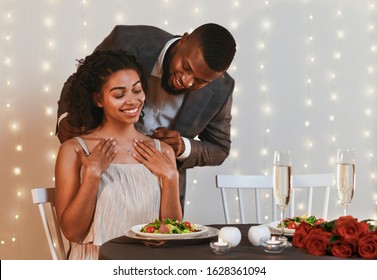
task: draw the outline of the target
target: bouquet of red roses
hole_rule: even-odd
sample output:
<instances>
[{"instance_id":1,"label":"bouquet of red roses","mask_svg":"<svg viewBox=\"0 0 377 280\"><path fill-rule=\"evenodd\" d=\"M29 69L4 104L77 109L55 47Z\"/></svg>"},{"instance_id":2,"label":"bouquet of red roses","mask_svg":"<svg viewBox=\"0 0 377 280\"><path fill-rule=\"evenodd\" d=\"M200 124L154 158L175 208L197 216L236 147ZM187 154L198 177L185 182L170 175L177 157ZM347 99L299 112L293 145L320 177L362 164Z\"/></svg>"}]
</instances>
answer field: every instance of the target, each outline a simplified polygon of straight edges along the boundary
<instances>
[{"instance_id":1,"label":"bouquet of red roses","mask_svg":"<svg viewBox=\"0 0 377 280\"><path fill-rule=\"evenodd\" d=\"M296 228L292 242L293 246L306 250L308 253L319 256L327 254L342 258L348 258L354 256L359 256L368 259L377 259L377 227L368 223L372 220L359 221L351 216L344 216L329 222L324 222L320 224L313 226L303 222Z\"/></svg>"}]
</instances>

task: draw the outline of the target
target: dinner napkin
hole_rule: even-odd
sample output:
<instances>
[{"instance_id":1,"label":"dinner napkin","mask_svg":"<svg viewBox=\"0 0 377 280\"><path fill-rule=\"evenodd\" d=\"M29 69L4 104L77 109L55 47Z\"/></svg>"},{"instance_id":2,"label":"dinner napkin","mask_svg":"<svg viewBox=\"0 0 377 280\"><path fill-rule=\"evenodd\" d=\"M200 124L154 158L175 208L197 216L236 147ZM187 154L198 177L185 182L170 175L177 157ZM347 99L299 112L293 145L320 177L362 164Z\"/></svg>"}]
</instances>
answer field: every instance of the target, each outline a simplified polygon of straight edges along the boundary
<instances>
[{"instance_id":1,"label":"dinner napkin","mask_svg":"<svg viewBox=\"0 0 377 280\"><path fill-rule=\"evenodd\" d=\"M267 237L268 239L271 235L269 228L265 225L260 225L256 226L251 226L248 232L248 238L251 244L255 246L260 246L260 239L263 237Z\"/></svg>"}]
</instances>

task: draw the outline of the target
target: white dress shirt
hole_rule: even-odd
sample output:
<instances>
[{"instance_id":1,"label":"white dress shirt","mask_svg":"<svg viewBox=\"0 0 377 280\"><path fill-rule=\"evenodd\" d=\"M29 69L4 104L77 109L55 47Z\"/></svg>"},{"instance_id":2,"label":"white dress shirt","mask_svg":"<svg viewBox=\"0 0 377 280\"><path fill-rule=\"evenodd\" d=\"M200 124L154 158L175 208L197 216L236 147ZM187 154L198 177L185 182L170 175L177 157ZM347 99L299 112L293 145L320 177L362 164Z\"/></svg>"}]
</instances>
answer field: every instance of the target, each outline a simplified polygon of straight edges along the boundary
<instances>
[{"instance_id":1,"label":"white dress shirt","mask_svg":"<svg viewBox=\"0 0 377 280\"><path fill-rule=\"evenodd\" d=\"M181 38L174 38L167 42L160 54L152 70L151 75L148 81L149 83L149 91L146 97L146 101L143 109L145 116L138 122L136 126L139 130L147 135L151 135L157 127L164 127L169 128L173 121L174 122L178 112L183 102L184 94L168 94L161 86L161 79L163 71L163 62L166 52L170 45ZM185 159L190 155L191 149L191 142L186 138L182 136L185 146L185 151L176 159L181 160Z\"/></svg>"}]
</instances>

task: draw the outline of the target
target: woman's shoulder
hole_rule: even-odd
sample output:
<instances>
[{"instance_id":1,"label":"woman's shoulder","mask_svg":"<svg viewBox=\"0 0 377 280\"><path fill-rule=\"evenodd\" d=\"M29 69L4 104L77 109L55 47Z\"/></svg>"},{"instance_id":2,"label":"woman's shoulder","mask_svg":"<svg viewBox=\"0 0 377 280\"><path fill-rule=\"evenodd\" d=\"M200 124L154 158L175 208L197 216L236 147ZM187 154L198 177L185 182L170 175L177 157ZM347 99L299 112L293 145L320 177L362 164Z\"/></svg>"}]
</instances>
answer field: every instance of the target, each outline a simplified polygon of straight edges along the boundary
<instances>
[{"instance_id":1,"label":"woman's shoulder","mask_svg":"<svg viewBox=\"0 0 377 280\"><path fill-rule=\"evenodd\" d=\"M83 136L74 137L68 140L61 144L60 149L61 150L73 149L81 147L83 145L91 146L94 142L98 142L100 140L92 137L88 137L87 135L81 135Z\"/></svg>"},{"instance_id":2,"label":"woman's shoulder","mask_svg":"<svg viewBox=\"0 0 377 280\"><path fill-rule=\"evenodd\" d=\"M67 149L65 148L76 146L78 143L76 139L75 138L74 136L73 138L71 138L68 140L64 142L60 145L60 149Z\"/></svg>"},{"instance_id":3,"label":"woman's shoulder","mask_svg":"<svg viewBox=\"0 0 377 280\"><path fill-rule=\"evenodd\" d=\"M163 152L172 150L172 149L169 144L165 143L165 142L158 139L156 139L148 136L143 139L144 143L145 143L154 147L157 149L160 147L160 151Z\"/></svg>"},{"instance_id":4,"label":"woman's shoulder","mask_svg":"<svg viewBox=\"0 0 377 280\"><path fill-rule=\"evenodd\" d=\"M157 139L156 140L160 142L161 152L163 153L168 151L171 152L175 153L174 152L171 146L165 142Z\"/></svg>"}]
</instances>

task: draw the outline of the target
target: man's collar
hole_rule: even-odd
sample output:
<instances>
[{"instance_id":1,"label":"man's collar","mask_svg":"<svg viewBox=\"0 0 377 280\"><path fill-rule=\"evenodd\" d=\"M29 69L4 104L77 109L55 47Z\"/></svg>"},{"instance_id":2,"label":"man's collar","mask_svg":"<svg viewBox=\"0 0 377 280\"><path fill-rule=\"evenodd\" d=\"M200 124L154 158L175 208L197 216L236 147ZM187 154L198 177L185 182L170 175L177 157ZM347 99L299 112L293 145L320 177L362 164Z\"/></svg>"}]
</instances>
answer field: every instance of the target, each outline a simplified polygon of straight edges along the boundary
<instances>
[{"instance_id":1,"label":"man's collar","mask_svg":"<svg viewBox=\"0 0 377 280\"><path fill-rule=\"evenodd\" d=\"M151 75L156 77L161 78L163 73L163 62L167 51L170 46L175 42L181 38L179 37L174 37L174 38L170 40L166 43L159 56L152 70Z\"/></svg>"}]
</instances>

